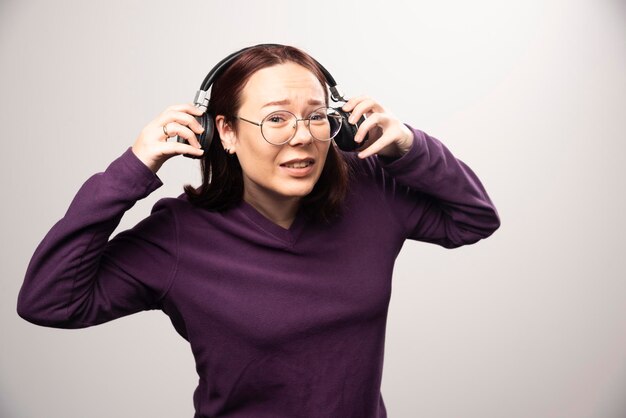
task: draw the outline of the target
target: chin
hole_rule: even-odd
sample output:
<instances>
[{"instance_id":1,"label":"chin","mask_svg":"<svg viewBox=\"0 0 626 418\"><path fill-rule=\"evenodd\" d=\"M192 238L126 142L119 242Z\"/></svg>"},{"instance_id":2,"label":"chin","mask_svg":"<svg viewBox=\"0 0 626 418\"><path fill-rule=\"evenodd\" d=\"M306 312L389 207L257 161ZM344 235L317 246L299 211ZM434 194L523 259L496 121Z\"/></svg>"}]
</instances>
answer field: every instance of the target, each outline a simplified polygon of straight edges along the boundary
<instances>
[{"instance_id":1,"label":"chin","mask_svg":"<svg viewBox=\"0 0 626 418\"><path fill-rule=\"evenodd\" d=\"M311 193L313 189L313 187L309 187L307 188L302 188L283 190L279 191L280 194L284 196L295 197L303 197Z\"/></svg>"},{"instance_id":2,"label":"chin","mask_svg":"<svg viewBox=\"0 0 626 418\"><path fill-rule=\"evenodd\" d=\"M290 187L283 187L276 191L283 196L296 197L303 197L311 193L316 183L311 183L307 182L306 184L297 184Z\"/></svg>"}]
</instances>

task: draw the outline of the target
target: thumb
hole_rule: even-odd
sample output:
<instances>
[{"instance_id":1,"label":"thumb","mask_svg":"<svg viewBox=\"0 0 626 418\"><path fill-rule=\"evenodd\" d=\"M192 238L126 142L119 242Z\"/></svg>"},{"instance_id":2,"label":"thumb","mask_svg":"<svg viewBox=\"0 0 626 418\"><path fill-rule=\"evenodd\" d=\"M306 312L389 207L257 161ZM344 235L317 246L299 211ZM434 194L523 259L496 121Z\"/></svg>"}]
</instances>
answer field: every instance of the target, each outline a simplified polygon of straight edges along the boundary
<instances>
[{"instance_id":1,"label":"thumb","mask_svg":"<svg viewBox=\"0 0 626 418\"><path fill-rule=\"evenodd\" d=\"M164 144L164 148L163 153L172 156L179 154L190 154L200 156L204 155L204 149L197 148L191 145L177 142L168 142Z\"/></svg>"}]
</instances>

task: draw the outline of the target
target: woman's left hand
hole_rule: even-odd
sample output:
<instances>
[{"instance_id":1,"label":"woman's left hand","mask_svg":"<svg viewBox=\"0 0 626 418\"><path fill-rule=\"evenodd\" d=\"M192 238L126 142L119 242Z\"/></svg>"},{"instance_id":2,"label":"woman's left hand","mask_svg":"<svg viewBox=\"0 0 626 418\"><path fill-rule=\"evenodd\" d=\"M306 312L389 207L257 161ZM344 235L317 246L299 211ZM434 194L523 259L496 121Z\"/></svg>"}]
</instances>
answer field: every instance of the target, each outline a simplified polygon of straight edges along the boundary
<instances>
[{"instance_id":1,"label":"woman's left hand","mask_svg":"<svg viewBox=\"0 0 626 418\"><path fill-rule=\"evenodd\" d=\"M369 138L365 144L366 148L357 155L361 158L366 158L374 154L386 157L394 158L398 158L406 154L411 147L414 140L412 131L405 125L377 102L367 96L359 96L348 100L343 106L342 109L347 112L351 112L349 122L353 124L363 115L367 117L359 127L354 139L357 143L361 143L367 133Z\"/></svg>"}]
</instances>

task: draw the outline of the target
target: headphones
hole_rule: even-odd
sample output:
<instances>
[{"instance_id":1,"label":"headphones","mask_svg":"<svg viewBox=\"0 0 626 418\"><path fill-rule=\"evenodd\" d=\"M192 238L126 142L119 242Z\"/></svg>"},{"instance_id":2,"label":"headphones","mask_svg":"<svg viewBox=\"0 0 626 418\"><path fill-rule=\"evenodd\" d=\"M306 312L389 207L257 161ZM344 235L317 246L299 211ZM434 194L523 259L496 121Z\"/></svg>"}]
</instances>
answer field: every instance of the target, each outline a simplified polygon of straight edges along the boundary
<instances>
[{"instance_id":1,"label":"headphones","mask_svg":"<svg viewBox=\"0 0 626 418\"><path fill-rule=\"evenodd\" d=\"M203 109L204 113L196 118L204 129L198 139L202 149L208 150L213 140L215 131L215 123L214 119L215 115L210 114L206 111L209 103L209 97L208 90L214 82L238 56L249 49L264 46L272 46L283 47L286 45L274 44L258 44L258 45L247 47L231 54L220 61L206 76L195 96L194 101L195 106ZM347 122L351 112L346 112L340 107L332 107L342 116L342 124L339 132L333 139L336 144L341 150L348 151L354 151L359 149L368 139L367 133L362 143L355 143L354 137L359 127L365 120L365 116L361 116L358 122L354 124ZM346 102L346 100L337 88L337 84L332 76L318 61L313 59L321 71L323 73L331 93L331 99L335 102ZM177 142L189 144L184 138L177 135L176 140ZM186 157L197 159L203 157L189 154L182 154Z\"/></svg>"}]
</instances>

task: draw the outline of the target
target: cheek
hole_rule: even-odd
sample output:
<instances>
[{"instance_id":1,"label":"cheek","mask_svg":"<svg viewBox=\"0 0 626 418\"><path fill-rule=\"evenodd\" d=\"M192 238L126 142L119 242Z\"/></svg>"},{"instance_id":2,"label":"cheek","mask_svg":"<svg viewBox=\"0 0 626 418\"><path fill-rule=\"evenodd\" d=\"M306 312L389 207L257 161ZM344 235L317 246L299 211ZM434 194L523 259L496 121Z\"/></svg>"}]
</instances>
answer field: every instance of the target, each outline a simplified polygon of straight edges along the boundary
<instances>
[{"instance_id":1,"label":"cheek","mask_svg":"<svg viewBox=\"0 0 626 418\"><path fill-rule=\"evenodd\" d=\"M326 144L321 144L321 145L318 150L321 157L321 159L324 163L325 165L328 155L329 151L330 153L330 147L333 145L329 143Z\"/></svg>"},{"instance_id":2,"label":"cheek","mask_svg":"<svg viewBox=\"0 0 626 418\"><path fill-rule=\"evenodd\" d=\"M269 180L270 176L280 173L279 172L278 168L272 156L256 153L248 156L244 169L250 177L252 177L261 182Z\"/></svg>"},{"instance_id":3,"label":"cheek","mask_svg":"<svg viewBox=\"0 0 626 418\"><path fill-rule=\"evenodd\" d=\"M241 148L238 154L241 166L247 176L253 179L257 182L263 183L268 181L271 177L279 172L278 166L277 151L269 146L272 145L265 146L262 143L257 146L249 146ZM255 138L250 138L250 140L255 140Z\"/></svg>"}]
</instances>

